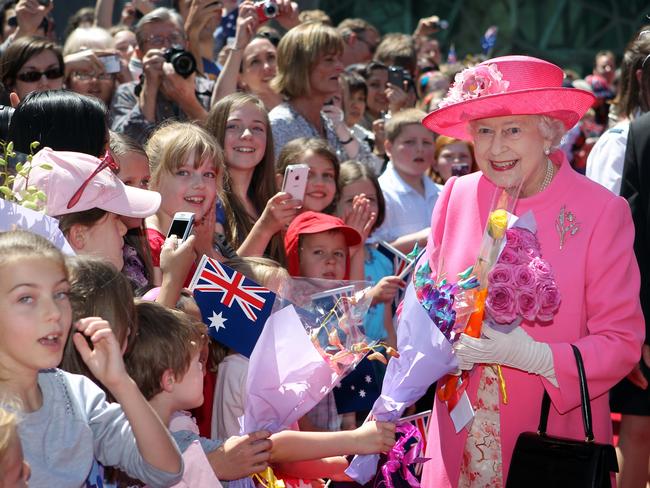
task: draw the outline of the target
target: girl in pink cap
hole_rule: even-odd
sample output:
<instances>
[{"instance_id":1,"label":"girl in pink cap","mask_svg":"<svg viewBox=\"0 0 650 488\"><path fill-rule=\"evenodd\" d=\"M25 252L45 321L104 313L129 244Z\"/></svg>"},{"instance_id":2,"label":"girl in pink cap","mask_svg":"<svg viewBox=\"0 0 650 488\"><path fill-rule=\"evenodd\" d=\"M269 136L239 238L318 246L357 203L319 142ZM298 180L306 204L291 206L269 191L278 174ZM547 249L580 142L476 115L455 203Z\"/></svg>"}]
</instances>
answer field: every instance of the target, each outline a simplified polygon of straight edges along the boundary
<instances>
[{"instance_id":1,"label":"girl in pink cap","mask_svg":"<svg viewBox=\"0 0 650 488\"><path fill-rule=\"evenodd\" d=\"M510 334L497 332L484 321L480 339L462 335L454 347L461 370L472 370L466 392L474 412L473 421L457 433L445 403L436 398L429 427L428 441L422 483L426 487L504 487L515 443L520 432L537 430L543 391L548 392L552 403L547 434L584 440L577 369L571 346L578 346L585 364L596 442L611 442L612 434L607 391L630 371L639 358L644 328L638 297L639 271L633 252L634 230L627 202L573 171L557 147L564 132L572 127L592 104L593 95L581 90L562 87L562 69L548 62L525 56L508 56L492 59L461 72L438 108L423 120L423 124L435 133L473 142L480 172L448 179L433 212L426 257L434 271L442 258L447 276L453 277L475 263L493 195L498 188L510 188L524 179L514 213L518 216L533 211L542 258L550 264L562 302L550 321L525 320ZM500 365L508 393L508 403L502 402L495 370L491 365Z\"/></svg>"}]
</instances>

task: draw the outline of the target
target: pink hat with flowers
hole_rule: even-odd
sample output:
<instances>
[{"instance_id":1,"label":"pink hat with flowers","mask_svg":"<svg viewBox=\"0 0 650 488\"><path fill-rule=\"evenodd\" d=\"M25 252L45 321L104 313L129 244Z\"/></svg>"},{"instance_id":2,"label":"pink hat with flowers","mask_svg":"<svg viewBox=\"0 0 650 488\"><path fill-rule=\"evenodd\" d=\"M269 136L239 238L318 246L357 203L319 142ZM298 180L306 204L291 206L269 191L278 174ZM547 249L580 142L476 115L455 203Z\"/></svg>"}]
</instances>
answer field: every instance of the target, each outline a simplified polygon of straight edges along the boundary
<instances>
[{"instance_id":1,"label":"pink hat with flowers","mask_svg":"<svg viewBox=\"0 0 650 488\"><path fill-rule=\"evenodd\" d=\"M529 56L514 55L490 59L478 65L464 70L456 75L455 80L444 99L439 103L438 108L424 118L423 123L426 127L436 133L468 141L471 137L467 130L467 123L472 120L513 115L547 115L561 121L567 130L573 127L593 104L594 98L593 94L584 90L562 87L563 71L557 66L549 62Z\"/></svg>"},{"instance_id":2,"label":"pink hat with flowers","mask_svg":"<svg viewBox=\"0 0 650 488\"><path fill-rule=\"evenodd\" d=\"M123 216L139 218L144 218L154 214L161 204L161 196L157 192L124 185L112 170L118 169L109 152L102 160L83 153L56 151L45 147L33 157L27 180L19 175L14 182L14 189L19 190L24 189L26 183L44 192L46 196L45 213L50 216L56 216L84 211L97 208Z\"/></svg>"}]
</instances>

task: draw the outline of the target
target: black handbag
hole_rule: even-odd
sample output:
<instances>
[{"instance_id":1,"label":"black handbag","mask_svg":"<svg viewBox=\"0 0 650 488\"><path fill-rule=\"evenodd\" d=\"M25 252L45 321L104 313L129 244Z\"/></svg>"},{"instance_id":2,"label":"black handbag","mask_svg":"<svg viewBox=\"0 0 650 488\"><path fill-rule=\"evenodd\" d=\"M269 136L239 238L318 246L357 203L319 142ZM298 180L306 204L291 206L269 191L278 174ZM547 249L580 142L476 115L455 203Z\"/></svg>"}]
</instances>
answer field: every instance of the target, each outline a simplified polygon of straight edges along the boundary
<instances>
[{"instance_id":1,"label":"black handbag","mask_svg":"<svg viewBox=\"0 0 650 488\"><path fill-rule=\"evenodd\" d=\"M576 488L598 488L611 487L610 472L619 472L615 449L612 445L595 443L593 439L591 410L587 385L582 358L577 347L572 345L577 364L580 386L582 415L586 440L585 441L547 436L546 431L551 401L548 392L544 392L538 432L525 432L519 435L514 450L505 488L567 487Z\"/></svg>"}]
</instances>

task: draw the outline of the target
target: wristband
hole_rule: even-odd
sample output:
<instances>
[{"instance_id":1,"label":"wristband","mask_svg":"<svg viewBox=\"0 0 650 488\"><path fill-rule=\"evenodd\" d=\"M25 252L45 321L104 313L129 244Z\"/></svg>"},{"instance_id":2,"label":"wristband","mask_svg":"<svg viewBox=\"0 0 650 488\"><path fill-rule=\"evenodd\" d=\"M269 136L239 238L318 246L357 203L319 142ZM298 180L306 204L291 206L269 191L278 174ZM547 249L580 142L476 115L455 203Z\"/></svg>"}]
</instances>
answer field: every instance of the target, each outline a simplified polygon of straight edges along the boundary
<instances>
[{"instance_id":1,"label":"wristband","mask_svg":"<svg viewBox=\"0 0 650 488\"><path fill-rule=\"evenodd\" d=\"M353 135L350 135L349 139L348 139L344 141L343 142L340 138L339 141L342 145L346 145L352 142L354 138Z\"/></svg>"}]
</instances>

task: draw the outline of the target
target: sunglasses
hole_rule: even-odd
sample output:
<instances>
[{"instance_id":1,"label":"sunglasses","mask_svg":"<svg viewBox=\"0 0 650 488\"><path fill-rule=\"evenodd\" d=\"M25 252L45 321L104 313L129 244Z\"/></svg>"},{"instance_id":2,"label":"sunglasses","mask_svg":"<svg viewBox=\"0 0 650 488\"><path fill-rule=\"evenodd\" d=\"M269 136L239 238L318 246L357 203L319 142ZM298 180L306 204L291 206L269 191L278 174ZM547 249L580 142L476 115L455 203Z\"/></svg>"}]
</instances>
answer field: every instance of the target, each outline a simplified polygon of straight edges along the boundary
<instances>
[{"instance_id":1,"label":"sunglasses","mask_svg":"<svg viewBox=\"0 0 650 488\"><path fill-rule=\"evenodd\" d=\"M114 159L108 150L97 167L80 186L72 196L67 204L67 208L70 209L78 203L85 189L95 176L103 170L108 167L114 172L119 172L119 166Z\"/></svg>"},{"instance_id":2,"label":"sunglasses","mask_svg":"<svg viewBox=\"0 0 650 488\"><path fill-rule=\"evenodd\" d=\"M59 67L55 68L50 68L43 72L37 71L30 71L22 73L17 74L16 78L23 82L30 83L34 83L40 80L44 76L48 79L52 80L62 78L63 76L63 71Z\"/></svg>"}]
</instances>

